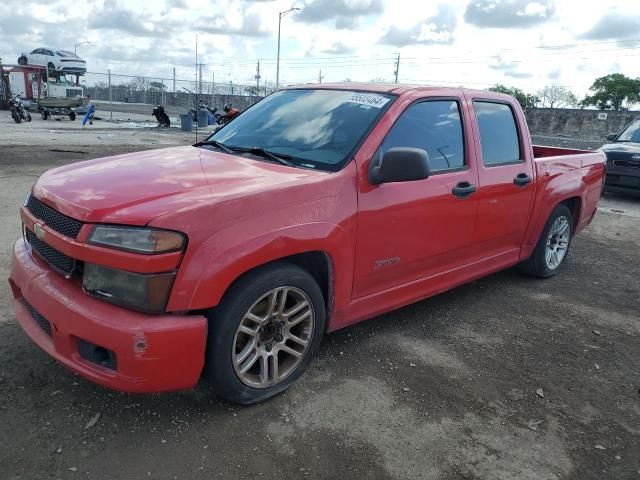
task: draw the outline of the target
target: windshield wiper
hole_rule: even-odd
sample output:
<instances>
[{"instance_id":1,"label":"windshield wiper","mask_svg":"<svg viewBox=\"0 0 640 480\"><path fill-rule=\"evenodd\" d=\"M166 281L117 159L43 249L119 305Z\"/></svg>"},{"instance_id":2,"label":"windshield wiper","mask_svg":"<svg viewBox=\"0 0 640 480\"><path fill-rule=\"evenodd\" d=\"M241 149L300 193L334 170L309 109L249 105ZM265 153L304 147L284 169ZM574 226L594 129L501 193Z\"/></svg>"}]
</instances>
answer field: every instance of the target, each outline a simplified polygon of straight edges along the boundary
<instances>
[{"instance_id":1,"label":"windshield wiper","mask_svg":"<svg viewBox=\"0 0 640 480\"><path fill-rule=\"evenodd\" d=\"M229 147L222 143L218 142L214 140L207 140L196 143L195 146L199 146L208 145L213 146L222 150L226 153L228 154L232 154L236 153L233 149Z\"/></svg>"},{"instance_id":2,"label":"windshield wiper","mask_svg":"<svg viewBox=\"0 0 640 480\"><path fill-rule=\"evenodd\" d=\"M292 158L291 156L284 154L277 154L263 148L255 147L243 149L239 148L235 151L240 151L263 157L281 164L287 166L293 167L297 167L297 165L287 160Z\"/></svg>"},{"instance_id":3,"label":"windshield wiper","mask_svg":"<svg viewBox=\"0 0 640 480\"><path fill-rule=\"evenodd\" d=\"M229 154L248 153L254 155L263 157L267 159L286 166L295 167L299 166L287 160L294 157L284 154L277 154L259 147L252 147L248 148L242 147L229 146L214 140L207 140L194 144L197 146L210 145L218 148Z\"/></svg>"}]
</instances>

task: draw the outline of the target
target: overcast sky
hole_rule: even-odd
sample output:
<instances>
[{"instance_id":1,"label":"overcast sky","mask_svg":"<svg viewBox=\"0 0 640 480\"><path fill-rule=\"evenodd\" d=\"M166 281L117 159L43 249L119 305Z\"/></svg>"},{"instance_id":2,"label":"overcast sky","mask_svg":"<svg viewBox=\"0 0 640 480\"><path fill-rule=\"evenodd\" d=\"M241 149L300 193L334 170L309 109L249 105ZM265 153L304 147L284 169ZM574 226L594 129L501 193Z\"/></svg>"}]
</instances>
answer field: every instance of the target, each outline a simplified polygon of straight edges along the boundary
<instances>
[{"instance_id":1,"label":"overcast sky","mask_svg":"<svg viewBox=\"0 0 640 480\"><path fill-rule=\"evenodd\" d=\"M146 0L94 0L86 2L75 0L4 0L0 5L0 56L5 63L15 63L19 54L44 45L73 51L74 43L88 41L92 43L78 46L78 53L87 60L89 72L112 72L170 78L175 65L179 79L194 79L195 37L198 32L199 54L205 80L215 74L216 82L255 83L256 60L261 60L262 80L275 81L278 12L294 6L302 9L283 17L280 79L283 84L317 81L320 68L325 81L393 79L395 55L401 54L399 76L400 82L454 85L483 88L499 82L532 91L551 84L566 86L581 96L596 77L616 72L635 77L640 76L640 0L600 0L596 3L574 0L465 0L433 1L405 0Z\"/></svg>"}]
</instances>

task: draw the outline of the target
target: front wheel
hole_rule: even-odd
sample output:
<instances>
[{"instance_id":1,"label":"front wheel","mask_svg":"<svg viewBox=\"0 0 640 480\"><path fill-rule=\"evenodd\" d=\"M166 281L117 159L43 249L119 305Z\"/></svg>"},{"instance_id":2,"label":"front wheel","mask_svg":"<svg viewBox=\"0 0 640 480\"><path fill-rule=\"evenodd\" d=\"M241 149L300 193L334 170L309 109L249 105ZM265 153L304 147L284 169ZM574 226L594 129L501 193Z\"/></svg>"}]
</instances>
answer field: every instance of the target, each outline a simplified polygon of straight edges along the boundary
<instances>
[{"instance_id":1,"label":"front wheel","mask_svg":"<svg viewBox=\"0 0 640 480\"><path fill-rule=\"evenodd\" d=\"M313 277L304 270L292 264L281 262L264 267L247 274L234 284L225 295L219 306L210 312L205 375L213 384L217 394L226 399L240 404L252 404L269 398L285 390L302 375L319 346L325 326L325 307L323 294Z\"/></svg>"},{"instance_id":2,"label":"front wheel","mask_svg":"<svg viewBox=\"0 0 640 480\"><path fill-rule=\"evenodd\" d=\"M11 110L11 115L14 121L19 124L22 120L19 113L15 110Z\"/></svg>"},{"instance_id":3,"label":"front wheel","mask_svg":"<svg viewBox=\"0 0 640 480\"><path fill-rule=\"evenodd\" d=\"M561 203L554 208L544 228L541 236L537 244L531 257L521 264L521 268L525 273L542 278L547 278L556 274L565 260L568 253L572 238L573 231L572 214L568 207Z\"/></svg>"}]
</instances>

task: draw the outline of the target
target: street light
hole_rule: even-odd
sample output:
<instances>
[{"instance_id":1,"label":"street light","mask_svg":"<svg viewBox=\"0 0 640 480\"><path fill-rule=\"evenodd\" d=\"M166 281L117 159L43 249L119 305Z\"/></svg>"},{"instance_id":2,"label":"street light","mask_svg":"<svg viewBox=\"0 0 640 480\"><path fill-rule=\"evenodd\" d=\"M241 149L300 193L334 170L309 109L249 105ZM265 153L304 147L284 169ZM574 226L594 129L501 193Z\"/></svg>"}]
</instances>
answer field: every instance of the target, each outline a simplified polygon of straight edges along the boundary
<instances>
[{"instance_id":1,"label":"street light","mask_svg":"<svg viewBox=\"0 0 640 480\"><path fill-rule=\"evenodd\" d=\"M281 25L281 21L284 16L293 11L301 10L301 8L293 7L283 12L279 12L278 34L277 49L277 54L276 77L276 90L280 89L279 88L279 74L280 52L280 47Z\"/></svg>"},{"instance_id":2,"label":"street light","mask_svg":"<svg viewBox=\"0 0 640 480\"><path fill-rule=\"evenodd\" d=\"M89 44L92 42L86 41L82 41L84 42L75 43L74 46L74 54L78 55L77 54L77 46L85 44Z\"/></svg>"}]
</instances>

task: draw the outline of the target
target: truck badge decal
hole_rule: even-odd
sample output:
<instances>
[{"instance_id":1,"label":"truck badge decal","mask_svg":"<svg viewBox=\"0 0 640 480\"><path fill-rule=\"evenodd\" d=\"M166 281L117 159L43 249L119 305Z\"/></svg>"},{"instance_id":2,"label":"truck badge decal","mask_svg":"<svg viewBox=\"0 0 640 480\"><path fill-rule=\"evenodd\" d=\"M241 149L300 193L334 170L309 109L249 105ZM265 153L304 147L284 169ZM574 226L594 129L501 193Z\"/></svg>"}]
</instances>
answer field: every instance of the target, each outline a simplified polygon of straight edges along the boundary
<instances>
[{"instance_id":1,"label":"truck badge decal","mask_svg":"<svg viewBox=\"0 0 640 480\"><path fill-rule=\"evenodd\" d=\"M386 267L394 265L399 263L400 261L400 257L392 257L392 258L376 260L374 264L374 270L380 270Z\"/></svg>"},{"instance_id":2,"label":"truck badge decal","mask_svg":"<svg viewBox=\"0 0 640 480\"><path fill-rule=\"evenodd\" d=\"M33 229L35 234L38 239L43 240L44 240L45 235L46 233L44 229L42 224L38 223L34 223Z\"/></svg>"}]
</instances>

